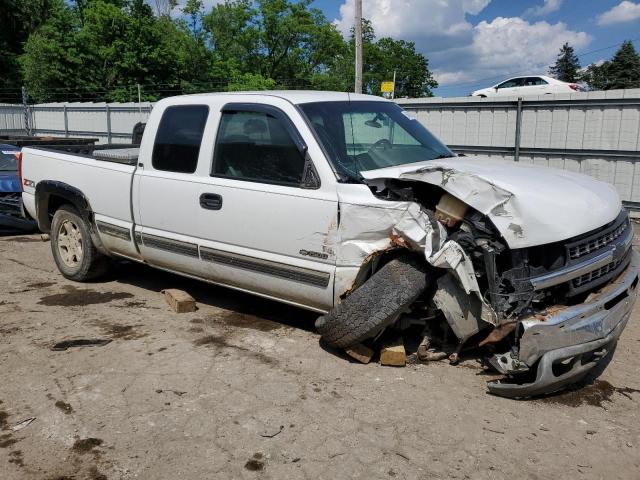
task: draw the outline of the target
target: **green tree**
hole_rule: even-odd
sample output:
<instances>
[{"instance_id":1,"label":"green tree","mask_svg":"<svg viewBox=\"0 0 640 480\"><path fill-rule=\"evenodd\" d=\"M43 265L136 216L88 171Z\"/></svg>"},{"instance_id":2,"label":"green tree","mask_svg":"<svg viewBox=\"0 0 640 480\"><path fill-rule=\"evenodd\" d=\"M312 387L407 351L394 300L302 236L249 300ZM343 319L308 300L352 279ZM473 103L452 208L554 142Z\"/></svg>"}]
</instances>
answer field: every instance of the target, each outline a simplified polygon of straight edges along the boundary
<instances>
[{"instance_id":1,"label":"green tree","mask_svg":"<svg viewBox=\"0 0 640 480\"><path fill-rule=\"evenodd\" d=\"M609 77L608 70L611 63L610 61L606 61L599 64L592 64L588 66L581 76L581 80L587 84L591 90L608 90Z\"/></svg>"},{"instance_id":2,"label":"green tree","mask_svg":"<svg viewBox=\"0 0 640 480\"><path fill-rule=\"evenodd\" d=\"M561 48L556 61L549 69L549 74L553 77L561 81L573 83L579 80L579 71L581 67L578 58L574 52L574 48L567 43L565 43Z\"/></svg>"},{"instance_id":3,"label":"green tree","mask_svg":"<svg viewBox=\"0 0 640 480\"><path fill-rule=\"evenodd\" d=\"M0 0L0 49L0 84L3 88L0 101L15 101L14 97L19 98L19 90L22 84L22 77L18 60L19 55L23 52L23 46L29 36L33 32L49 18L55 7L56 2L51 0Z\"/></svg>"},{"instance_id":4,"label":"green tree","mask_svg":"<svg viewBox=\"0 0 640 480\"><path fill-rule=\"evenodd\" d=\"M610 61L606 61L599 65L591 64L581 78L588 84L591 89L600 90L622 89L629 88L640 88L640 56L636 51L631 41L625 41Z\"/></svg>"},{"instance_id":5,"label":"green tree","mask_svg":"<svg viewBox=\"0 0 640 480\"><path fill-rule=\"evenodd\" d=\"M640 88L640 57L636 51L631 41L625 41L616 53L607 69L607 76L609 80L607 88L611 89Z\"/></svg>"},{"instance_id":6,"label":"green tree","mask_svg":"<svg viewBox=\"0 0 640 480\"><path fill-rule=\"evenodd\" d=\"M200 36L204 5L202 0L187 0L185 7L182 8L182 12L190 18L189 26L193 36L196 37Z\"/></svg>"},{"instance_id":7,"label":"green tree","mask_svg":"<svg viewBox=\"0 0 640 480\"><path fill-rule=\"evenodd\" d=\"M151 100L182 92L183 86L206 80L207 69L200 68L208 64L210 55L201 39L192 36L185 22L172 20L169 16L156 16L149 5L142 0L124 0L120 1L92 0L80 7L71 8L61 0L57 0L55 14L36 32L30 36L21 59L25 81L34 99L39 101L61 99L65 91L68 98L120 101L130 101L137 98L136 84L143 85L144 99Z\"/></svg>"},{"instance_id":8,"label":"green tree","mask_svg":"<svg viewBox=\"0 0 640 480\"><path fill-rule=\"evenodd\" d=\"M78 91L85 91L91 89L90 76L79 74L85 67L81 54L76 43L75 38L80 24L77 12L65 4L64 0L54 0L51 6L49 19L37 30L30 35L24 46L24 52L20 57L21 72L32 99L39 101L47 101L66 100L71 92Z\"/></svg>"},{"instance_id":9,"label":"green tree","mask_svg":"<svg viewBox=\"0 0 640 480\"><path fill-rule=\"evenodd\" d=\"M373 57L372 62L368 62L368 70L366 76L368 89L371 93L378 94L380 90L380 84L384 81L392 80L394 71L396 71L395 97L419 97L432 96L432 89L439 86L429 70L427 57L415 51L415 43L402 40L394 40L386 37L378 40L375 44L378 53Z\"/></svg>"},{"instance_id":10,"label":"green tree","mask_svg":"<svg viewBox=\"0 0 640 480\"><path fill-rule=\"evenodd\" d=\"M232 64L238 72L257 74L266 79L274 79L280 87L310 87L314 83L311 79L326 75L335 59L345 48L345 43L338 31L325 17L320 10L309 7L313 0L302 0L295 2L288 0L258 0L254 3L249 0L229 0L215 6L203 19L204 27L209 34L216 59Z\"/></svg>"},{"instance_id":11,"label":"green tree","mask_svg":"<svg viewBox=\"0 0 640 480\"><path fill-rule=\"evenodd\" d=\"M214 60L213 70L229 74L232 69L247 71L257 70L259 58L259 33L254 21L257 11L253 8L251 0L228 0L213 7L211 11L203 17L203 28L208 35L210 44L212 48Z\"/></svg>"},{"instance_id":12,"label":"green tree","mask_svg":"<svg viewBox=\"0 0 640 480\"><path fill-rule=\"evenodd\" d=\"M396 78L395 97L424 97L433 95L432 90L439 85L428 68L428 61L426 57L415 50L415 43L384 37L376 40L374 28L369 20L363 18L363 92L375 95L381 95L380 89L382 81L391 81L395 70ZM348 52L335 68L339 77L347 80L344 90L352 90L354 81L354 72L353 63L355 43L352 29Z\"/></svg>"},{"instance_id":13,"label":"green tree","mask_svg":"<svg viewBox=\"0 0 640 480\"><path fill-rule=\"evenodd\" d=\"M306 88L350 91L353 87L353 40L347 42L321 11L311 6L313 0L225 0L216 4L205 14L202 0L188 0L182 9L183 18L173 18L169 13L175 10L176 0L24 0L25 3L50 2L45 21L28 34L20 60L21 72L34 100L94 100L127 101L137 99L137 85L141 85L144 100L153 100L170 95L203 91L278 88ZM370 93L378 94L380 82L391 78L397 72L398 96L428 96L436 84L429 71L427 59L416 51L414 43L384 38L376 41L371 24L365 21L365 86ZM151 3L156 5L155 15Z\"/></svg>"},{"instance_id":14,"label":"green tree","mask_svg":"<svg viewBox=\"0 0 640 480\"><path fill-rule=\"evenodd\" d=\"M227 91L248 91L269 90L274 88L276 84L275 80L263 77L259 74L243 73L245 74L237 74L233 76L227 87Z\"/></svg>"}]
</instances>

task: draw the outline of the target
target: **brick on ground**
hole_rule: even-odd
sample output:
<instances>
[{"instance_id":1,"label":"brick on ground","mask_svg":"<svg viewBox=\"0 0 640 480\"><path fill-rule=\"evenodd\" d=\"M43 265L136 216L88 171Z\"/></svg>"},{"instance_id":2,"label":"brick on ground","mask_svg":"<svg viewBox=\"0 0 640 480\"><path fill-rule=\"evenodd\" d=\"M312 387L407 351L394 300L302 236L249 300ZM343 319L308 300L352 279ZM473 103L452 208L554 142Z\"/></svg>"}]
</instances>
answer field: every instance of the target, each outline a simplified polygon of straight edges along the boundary
<instances>
[{"instance_id":1,"label":"brick on ground","mask_svg":"<svg viewBox=\"0 0 640 480\"><path fill-rule=\"evenodd\" d=\"M406 366L406 353L402 339L401 338L387 344L380 350L380 365L397 366Z\"/></svg>"},{"instance_id":2,"label":"brick on ground","mask_svg":"<svg viewBox=\"0 0 640 480\"><path fill-rule=\"evenodd\" d=\"M167 289L163 291L165 299L174 312L179 313L184 313L196 311L196 303L193 297L192 297L187 293L181 290L175 289Z\"/></svg>"}]
</instances>

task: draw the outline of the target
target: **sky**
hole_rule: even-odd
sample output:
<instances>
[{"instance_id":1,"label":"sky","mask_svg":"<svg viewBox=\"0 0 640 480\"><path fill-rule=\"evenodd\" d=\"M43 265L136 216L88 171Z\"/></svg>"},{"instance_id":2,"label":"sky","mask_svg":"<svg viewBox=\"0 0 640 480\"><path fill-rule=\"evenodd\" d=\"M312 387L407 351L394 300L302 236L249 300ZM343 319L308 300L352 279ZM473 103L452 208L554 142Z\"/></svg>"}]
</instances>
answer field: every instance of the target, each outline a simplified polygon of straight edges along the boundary
<instances>
[{"instance_id":1,"label":"sky","mask_svg":"<svg viewBox=\"0 0 640 480\"><path fill-rule=\"evenodd\" d=\"M378 37L386 36L415 42L417 50L428 57L429 66L441 86L434 93L440 96L465 96L477 89L491 86L514 75L547 74L548 66L554 62L560 47L568 41L575 49L583 66L610 58L623 40L634 40L635 48L640 52L640 0L363 0L363 16L371 21ZM340 31L346 36L353 24L354 0L314 0L312 5L321 9L329 20L334 21ZM206 4L216 3L221 0L205 0Z\"/></svg>"}]
</instances>

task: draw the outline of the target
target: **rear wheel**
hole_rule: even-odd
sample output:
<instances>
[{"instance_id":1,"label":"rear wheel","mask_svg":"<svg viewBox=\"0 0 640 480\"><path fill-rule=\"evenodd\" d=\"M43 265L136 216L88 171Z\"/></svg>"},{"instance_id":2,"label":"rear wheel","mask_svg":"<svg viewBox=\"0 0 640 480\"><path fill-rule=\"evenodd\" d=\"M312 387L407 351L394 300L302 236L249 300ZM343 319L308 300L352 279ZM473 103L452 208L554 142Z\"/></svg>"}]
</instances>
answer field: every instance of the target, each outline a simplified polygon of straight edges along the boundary
<instances>
[{"instance_id":1,"label":"rear wheel","mask_svg":"<svg viewBox=\"0 0 640 480\"><path fill-rule=\"evenodd\" d=\"M95 278L105 272L108 266L108 259L97 251L92 241L88 225L75 208L70 205L63 205L55 212L51 227L51 245L53 256L59 270L63 276L69 279L81 282Z\"/></svg>"}]
</instances>

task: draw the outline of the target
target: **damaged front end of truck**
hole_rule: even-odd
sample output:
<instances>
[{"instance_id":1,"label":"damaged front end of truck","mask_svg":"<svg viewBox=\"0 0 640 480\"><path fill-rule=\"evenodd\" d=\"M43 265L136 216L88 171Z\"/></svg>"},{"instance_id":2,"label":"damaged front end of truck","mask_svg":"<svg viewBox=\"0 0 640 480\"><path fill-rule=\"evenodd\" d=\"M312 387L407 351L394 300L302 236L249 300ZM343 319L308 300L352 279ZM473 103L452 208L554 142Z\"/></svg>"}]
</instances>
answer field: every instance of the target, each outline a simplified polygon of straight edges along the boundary
<instances>
[{"instance_id":1,"label":"damaged front end of truck","mask_svg":"<svg viewBox=\"0 0 640 480\"><path fill-rule=\"evenodd\" d=\"M351 292L359 288L386 259L407 250L423 258L430 272L425 290L408 308L403 307L386 327L399 329L416 324L423 326L423 338L417 353L421 360L449 359L456 364L459 354L468 348L480 353L486 364L505 377L488 383L489 392L506 397L521 398L554 392L580 380L612 351L627 322L635 300L638 277L638 258L632 249L633 227L615 192L608 185L565 172L536 169L511 164L454 158L427 162L423 164L362 172L365 182L376 199L365 203L346 186L340 194L340 222L336 240L339 265L363 265L355 276L350 269L336 276L336 290L346 304ZM528 176L546 175L547 182L535 177L530 184ZM499 166L510 166L501 172Z\"/></svg>"}]
</instances>

